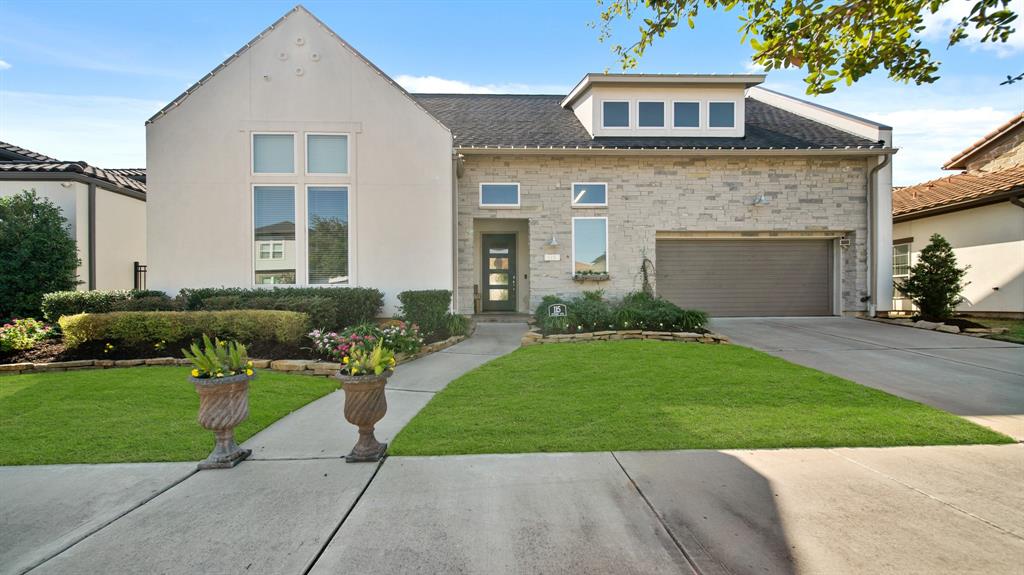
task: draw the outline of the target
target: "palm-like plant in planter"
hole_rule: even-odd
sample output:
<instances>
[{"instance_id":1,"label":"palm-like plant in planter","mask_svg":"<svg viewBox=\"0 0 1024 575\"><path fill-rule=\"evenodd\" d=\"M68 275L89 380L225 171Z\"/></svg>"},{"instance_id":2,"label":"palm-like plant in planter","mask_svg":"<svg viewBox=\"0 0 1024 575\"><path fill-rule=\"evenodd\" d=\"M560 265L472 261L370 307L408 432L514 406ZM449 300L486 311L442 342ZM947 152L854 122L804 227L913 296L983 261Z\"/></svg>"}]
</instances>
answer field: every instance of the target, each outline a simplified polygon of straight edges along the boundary
<instances>
[{"instance_id":1,"label":"palm-like plant in planter","mask_svg":"<svg viewBox=\"0 0 1024 575\"><path fill-rule=\"evenodd\" d=\"M237 342L225 342L218 339L212 341L204 333L202 347L197 343L193 343L190 350L182 350L183 355L193 363L190 379L200 398L198 421L201 426L213 432L215 436L215 447L209 456L198 464L199 469L232 468L250 455L252 450L239 448L234 438L234 428L248 417L248 396L249 382L255 375L252 362L248 359L245 346Z\"/></svg>"},{"instance_id":2,"label":"palm-like plant in planter","mask_svg":"<svg viewBox=\"0 0 1024 575\"><path fill-rule=\"evenodd\" d=\"M393 352L383 346L383 340L363 339L348 346L340 357L342 367L336 377L340 382L345 395L344 415L348 421L359 428L359 438L352 450L346 457L346 462L377 461L384 456L388 444L377 441L374 432L375 425L385 415L387 408L386 397L384 389L388 379L393 372L396 362Z\"/></svg>"}]
</instances>

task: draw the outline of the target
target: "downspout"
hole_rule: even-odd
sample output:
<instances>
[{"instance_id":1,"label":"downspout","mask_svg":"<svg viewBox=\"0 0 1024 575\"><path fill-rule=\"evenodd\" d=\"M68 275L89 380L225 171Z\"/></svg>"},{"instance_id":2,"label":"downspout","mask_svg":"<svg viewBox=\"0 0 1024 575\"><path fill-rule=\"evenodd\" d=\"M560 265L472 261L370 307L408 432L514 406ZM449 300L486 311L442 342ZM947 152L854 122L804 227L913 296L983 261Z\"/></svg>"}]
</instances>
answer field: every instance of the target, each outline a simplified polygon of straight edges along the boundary
<instances>
[{"instance_id":1,"label":"downspout","mask_svg":"<svg viewBox=\"0 0 1024 575\"><path fill-rule=\"evenodd\" d=\"M459 308L458 261L458 179L463 175L463 156L453 151L452 162L452 203L451 207L452 213L452 307L451 313L456 313Z\"/></svg>"},{"instance_id":2,"label":"downspout","mask_svg":"<svg viewBox=\"0 0 1024 575\"><path fill-rule=\"evenodd\" d=\"M88 290L96 290L96 231L95 227L96 219L96 184L90 183L88 189L88 244L87 248L88 258Z\"/></svg>"},{"instance_id":3,"label":"downspout","mask_svg":"<svg viewBox=\"0 0 1024 575\"><path fill-rule=\"evenodd\" d=\"M877 226L873 224L875 217L874 209L876 190L876 176L879 171L889 165L892 156L887 154L882 156L882 161L868 171L868 181L867 210L868 211L867 224L868 245L867 258L869 286L867 295L869 306L868 313L870 317L875 317L877 312L877 296L875 288L877 284L877 271L874 263L876 259L874 252L875 240L877 232Z\"/></svg>"}]
</instances>

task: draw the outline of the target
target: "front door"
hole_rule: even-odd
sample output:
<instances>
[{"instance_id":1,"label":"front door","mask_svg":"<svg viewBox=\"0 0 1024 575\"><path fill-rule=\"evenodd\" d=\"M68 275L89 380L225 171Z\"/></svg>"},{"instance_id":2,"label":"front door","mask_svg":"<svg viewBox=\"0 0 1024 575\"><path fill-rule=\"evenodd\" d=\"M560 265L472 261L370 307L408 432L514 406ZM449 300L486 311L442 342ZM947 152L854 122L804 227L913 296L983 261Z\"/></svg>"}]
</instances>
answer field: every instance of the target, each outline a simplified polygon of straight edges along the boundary
<instances>
[{"instance_id":1,"label":"front door","mask_svg":"<svg viewBox=\"0 0 1024 575\"><path fill-rule=\"evenodd\" d=\"M512 234L483 234L482 239L483 260L482 264L483 276L482 311L516 311L516 273L515 269L516 255L516 236Z\"/></svg>"}]
</instances>

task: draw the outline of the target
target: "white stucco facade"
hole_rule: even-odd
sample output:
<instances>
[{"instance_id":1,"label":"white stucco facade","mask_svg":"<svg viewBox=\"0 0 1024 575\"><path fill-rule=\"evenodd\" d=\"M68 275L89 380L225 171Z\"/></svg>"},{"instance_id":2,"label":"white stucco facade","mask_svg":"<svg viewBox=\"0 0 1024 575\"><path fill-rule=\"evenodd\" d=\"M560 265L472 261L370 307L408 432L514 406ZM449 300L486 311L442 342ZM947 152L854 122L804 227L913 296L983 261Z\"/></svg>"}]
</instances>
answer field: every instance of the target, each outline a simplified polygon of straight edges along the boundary
<instances>
[{"instance_id":1,"label":"white stucco facade","mask_svg":"<svg viewBox=\"0 0 1024 575\"><path fill-rule=\"evenodd\" d=\"M921 250L928 245L931 235L939 233L953 246L959 267L969 266L966 278L969 283L963 293L966 301L957 308L961 313L981 312L1024 313L1024 209L1007 202L998 203L934 216L896 223L892 226L894 241L899 242L912 238L910 250L912 264L917 262Z\"/></svg>"},{"instance_id":2,"label":"white stucco facade","mask_svg":"<svg viewBox=\"0 0 1024 575\"><path fill-rule=\"evenodd\" d=\"M397 292L412 289L453 289L452 140L450 132L390 80L306 11L298 7L200 83L186 96L147 123L149 287L173 293L184 287L219 286L254 287L253 228L253 185L294 186L297 239L295 245L296 285L307 285L306 192L307 186L340 186L348 190L349 262L348 285L374 287L385 292L385 313L394 312ZM253 175L252 162L252 133L294 133L296 172L290 175ZM330 176L305 174L305 136L311 132L348 135L348 174Z\"/></svg>"}]
</instances>

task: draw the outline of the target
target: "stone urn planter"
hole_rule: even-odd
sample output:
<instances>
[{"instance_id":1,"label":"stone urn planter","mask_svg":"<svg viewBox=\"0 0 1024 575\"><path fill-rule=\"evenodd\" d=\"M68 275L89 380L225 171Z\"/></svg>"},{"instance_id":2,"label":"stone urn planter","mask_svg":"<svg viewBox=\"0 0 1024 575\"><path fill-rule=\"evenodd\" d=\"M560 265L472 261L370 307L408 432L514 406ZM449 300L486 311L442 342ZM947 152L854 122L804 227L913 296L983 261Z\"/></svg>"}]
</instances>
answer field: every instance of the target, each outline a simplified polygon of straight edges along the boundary
<instances>
[{"instance_id":1,"label":"stone urn planter","mask_svg":"<svg viewBox=\"0 0 1024 575\"><path fill-rule=\"evenodd\" d=\"M384 457L388 443L381 443L375 438L374 431L375 424L383 418L387 410L385 387L388 379L393 372L388 369L378 375L361 375L353 376L338 372L335 376L340 382L345 395L344 413L346 420L359 428L359 438L352 450L346 457L346 462L355 462L378 461Z\"/></svg>"},{"instance_id":2,"label":"stone urn planter","mask_svg":"<svg viewBox=\"0 0 1024 575\"><path fill-rule=\"evenodd\" d=\"M234 437L234 428L248 417L248 396L250 376L242 374L228 377L214 378L200 378L190 377L200 398L198 421L202 427L213 432L215 436L215 447L209 456L197 465L199 469L232 468L251 454L251 450L238 447Z\"/></svg>"}]
</instances>

